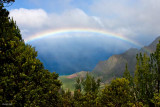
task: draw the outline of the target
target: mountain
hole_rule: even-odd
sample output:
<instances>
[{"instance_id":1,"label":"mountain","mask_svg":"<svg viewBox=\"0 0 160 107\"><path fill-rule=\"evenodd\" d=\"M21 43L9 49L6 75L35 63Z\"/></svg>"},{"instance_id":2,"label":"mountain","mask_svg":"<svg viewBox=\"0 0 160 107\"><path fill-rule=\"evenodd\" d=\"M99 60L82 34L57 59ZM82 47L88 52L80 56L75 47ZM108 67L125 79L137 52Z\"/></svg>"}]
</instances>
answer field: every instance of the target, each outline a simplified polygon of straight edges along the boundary
<instances>
[{"instance_id":1,"label":"mountain","mask_svg":"<svg viewBox=\"0 0 160 107\"><path fill-rule=\"evenodd\" d=\"M124 72L126 63L128 64L128 68L131 74L134 75L135 68L136 62L136 55L141 52L142 53L147 53L148 55L156 50L156 46L158 43L160 39L160 37L159 37L155 39L151 44L140 49L132 48L123 53L118 55L114 55L108 58L108 60L102 61L99 62L95 67L92 72L88 72L88 73L96 78L100 78L102 79L102 83L101 85L103 88L104 83L109 82L114 78L118 77L122 77L123 73ZM85 76L87 72L82 71L82 72L75 73L71 75L64 76L60 76L59 78L62 82L63 84L63 88L66 89L71 89L69 90L74 91L74 87L75 81L77 77L85 77Z\"/></svg>"},{"instance_id":2,"label":"mountain","mask_svg":"<svg viewBox=\"0 0 160 107\"><path fill-rule=\"evenodd\" d=\"M156 50L156 46L160 39L160 37L156 38L149 46L146 46L140 49L140 50L133 48L130 49L123 53L119 55L114 55L110 57L109 58L108 60L104 61L100 61L93 70L92 73L94 75L97 77L101 77L103 82L107 82L112 79L116 77L122 77L123 73L125 69L125 65L128 64L128 68L131 74L133 75L135 70L136 60L136 54L141 53L139 52L143 53L147 53L148 55Z\"/></svg>"},{"instance_id":3,"label":"mountain","mask_svg":"<svg viewBox=\"0 0 160 107\"><path fill-rule=\"evenodd\" d=\"M128 64L128 68L131 72L132 74L134 69L134 66L131 66L136 64L136 54L139 52L138 49L131 48L133 49L130 49L124 53L119 55L115 55L111 56L108 60L99 62L93 70L92 73L93 74L99 77L100 76L102 76L102 79L106 80L111 79L115 77L117 77L122 76L124 69L125 71L125 66L127 62Z\"/></svg>"},{"instance_id":4,"label":"mountain","mask_svg":"<svg viewBox=\"0 0 160 107\"><path fill-rule=\"evenodd\" d=\"M155 51L156 50L156 46L158 43L160 39L160 36L158 37L148 46L146 46L142 48L141 49L140 51L142 52L151 53Z\"/></svg>"}]
</instances>

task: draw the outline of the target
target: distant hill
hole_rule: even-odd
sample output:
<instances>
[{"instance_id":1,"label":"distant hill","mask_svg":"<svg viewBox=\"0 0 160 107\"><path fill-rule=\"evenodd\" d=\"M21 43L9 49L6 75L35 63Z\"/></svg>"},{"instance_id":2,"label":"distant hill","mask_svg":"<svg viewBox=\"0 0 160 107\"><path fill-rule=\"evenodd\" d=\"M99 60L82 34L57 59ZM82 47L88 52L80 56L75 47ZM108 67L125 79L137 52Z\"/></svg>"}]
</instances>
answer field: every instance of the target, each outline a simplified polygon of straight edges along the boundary
<instances>
[{"instance_id":1,"label":"distant hill","mask_svg":"<svg viewBox=\"0 0 160 107\"><path fill-rule=\"evenodd\" d=\"M140 50L133 48L130 49L123 53L119 55L115 55L111 56L108 60L104 61L100 61L93 70L92 73L94 75L98 77L101 77L104 82L106 82L112 79L113 78L118 77L122 77L123 73L124 72L126 63L128 64L128 68L131 74L133 75L135 70L136 60L136 54L141 52L142 53L147 53L148 55L156 50L156 46L160 39L160 37L156 38L149 46L146 46L140 49Z\"/></svg>"},{"instance_id":2,"label":"distant hill","mask_svg":"<svg viewBox=\"0 0 160 107\"><path fill-rule=\"evenodd\" d=\"M151 44L140 49L141 52L145 52L150 53L154 52L156 50L156 46L158 43L160 39L160 36L156 38Z\"/></svg>"},{"instance_id":3,"label":"distant hill","mask_svg":"<svg viewBox=\"0 0 160 107\"><path fill-rule=\"evenodd\" d=\"M103 76L101 77L105 80L107 80L111 78L118 77L122 76L124 69L125 71L125 67L126 63L128 63L128 67L130 68L128 68L131 72L132 73L133 73L134 67L136 63L136 55L139 51L137 49L131 48L133 49L130 49L124 53L119 55L115 55L111 56L108 60L99 62L93 70L92 73L96 75L97 76Z\"/></svg>"}]
</instances>

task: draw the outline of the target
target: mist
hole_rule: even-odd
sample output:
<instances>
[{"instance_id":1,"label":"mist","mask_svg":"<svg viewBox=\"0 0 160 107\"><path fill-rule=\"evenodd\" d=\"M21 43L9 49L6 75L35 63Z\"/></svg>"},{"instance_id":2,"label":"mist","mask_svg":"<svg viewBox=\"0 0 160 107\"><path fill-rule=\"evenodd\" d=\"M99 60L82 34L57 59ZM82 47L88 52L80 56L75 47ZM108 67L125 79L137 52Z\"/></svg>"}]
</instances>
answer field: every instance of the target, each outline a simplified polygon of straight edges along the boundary
<instances>
[{"instance_id":1,"label":"mist","mask_svg":"<svg viewBox=\"0 0 160 107\"><path fill-rule=\"evenodd\" d=\"M31 42L27 43L35 47L36 51L38 51L38 57L44 64L45 68L49 70L51 72L55 72L59 74L60 75L67 75L82 71L92 71L98 62L101 61L107 60L110 56L114 54L118 54L122 53L128 49L132 47L136 47L134 45L116 38L104 36L104 35L84 34L75 33L73 34L64 34L69 36L66 36L61 37L59 34L59 38L54 38L54 36L46 38L35 40Z\"/></svg>"}]
</instances>

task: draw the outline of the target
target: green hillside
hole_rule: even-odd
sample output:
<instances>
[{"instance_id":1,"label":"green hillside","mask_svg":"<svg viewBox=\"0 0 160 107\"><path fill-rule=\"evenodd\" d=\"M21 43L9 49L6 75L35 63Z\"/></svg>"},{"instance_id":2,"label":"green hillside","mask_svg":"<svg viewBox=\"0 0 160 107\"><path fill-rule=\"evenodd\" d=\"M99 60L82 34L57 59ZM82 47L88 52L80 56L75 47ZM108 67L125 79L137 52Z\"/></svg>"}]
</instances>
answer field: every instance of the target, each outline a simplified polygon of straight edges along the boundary
<instances>
[{"instance_id":1,"label":"green hillside","mask_svg":"<svg viewBox=\"0 0 160 107\"><path fill-rule=\"evenodd\" d=\"M83 77L81 78L85 77L85 76L87 72L84 71L80 71L82 72L75 73L71 75L63 76L59 76L59 80L63 83L62 84L63 89L68 90L69 88L70 91L74 91L75 87L75 82L78 77Z\"/></svg>"}]
</instances>

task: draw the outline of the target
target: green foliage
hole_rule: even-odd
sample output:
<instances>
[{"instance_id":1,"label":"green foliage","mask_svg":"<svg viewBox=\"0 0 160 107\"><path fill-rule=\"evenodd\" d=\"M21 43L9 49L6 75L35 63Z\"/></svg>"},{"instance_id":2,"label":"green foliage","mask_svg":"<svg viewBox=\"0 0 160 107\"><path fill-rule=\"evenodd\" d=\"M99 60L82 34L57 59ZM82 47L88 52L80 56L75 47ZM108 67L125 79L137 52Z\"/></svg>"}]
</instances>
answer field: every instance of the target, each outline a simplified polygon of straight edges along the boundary
<instances>
[{"instance_id":1,"label":"green foliage","mask_svg":"<svg viewBox=\"0 0 160 107\"><path fill-rule=\"evenodd\" d=\"M50 73L49 71L45 70L42 63L35 57L37 57L37 53L34 48L33 48L29 45L25 44L21 37L20 31L13 20L8 17L9 12L5 9L2 8L4 7L0 7L0 60L0 104L5 103L10 103L15 106L56 106L59 102L59 96L58 91L60 87L60 83L58 79L57 81L58 75L54 73Z\"/></svg>"},{"instance_id":2,"label":"green foliage","mask_svg":"<svg viewBox=\"0 0 160 107\"><path fill-rule=\"evenodd\" d=\"M74 100L80 102L80 98L82 97L82 92L81 94L80 90L75 90L74 93Z\"/></svg>"},{"instance_id":3,"label":"green foliage","mask_svg":"<svg viewBox=\"0 0 160 107\"><path fill-rule=\"evenodd\" d=\"M72 94L70 90L67 90L66 92L62 89L63 94L62 92L61 97L61 101L60 99L61 102L57 105L61 107L63 106L64 107L72 107L74 103Z\"/></svg>"},{"instance_id":4,"label":"green foliage","mask_svg":"<svg viewBox=\"0 0 160 107\"><path fill-rule=\"evenodd\" d=\"M134 104L132 103L133 99L130 93L129 81L127 79L123 78L118 78L114 80L112 80L110 85L106 85L105 89L102 90L102 93L99 100L102 106L103 105L104 105L108 107L117 107L126 106L126 107Z\"/></svg>"},{"instance_id":5,"label":"green foliage","mask_svg":"<svg viewBox=\"0 0 160 107\"><path fill-rule=\"evenodd\" d=\"M125 70L123 74L123 78L127 79L129 82L129 84L132 88L133 84L133 78L130 73L128 69L128 65L126 63L126 67Z\"/></svg>"},{"instance_id":6,"label":"green foliage","mask_svg":"<svg viewBox=\"0 0 160 107\"><path fill-rule=\"evenodd\" d=\"M152 100L151 100L155 105L155 107L159 107L160 105L160 93L154 93L154 96Z\"/></svg>"},{"instance_id":7,"label":"green foliage","mask_svg":"<svg viewBox=\"0 0 160 107\"><path fill-rule=\"evenodd\" d=\"M81 81L79 77L76 79L75 90L81 91L81 86L82 88L81 84Z\"/></svg>"},{"instance_id":8,"label":"green foliage","mask_svg":"<svg viewBox=\"0 0 160 107\"><path fill-rule=\"evenodd\" d=\"M97 92L100 86L100 79L97 80L97 81L93 78L95 77L90 76L87 72L86 79L82 81L82 83L83 89L85 93L89 93L93 92L93 93Z\"/></svg>"},{"instance_id":9,"label":"green foliage","mask_svg":"<svg viewBox=\"0 0 160 107\"><path fill-rule=\"evenodd\" d=\"M157 45L156 51L150 55L150 57L149 58L146 54L142 55L141 53L136 57L137 59L136 69L135 71L134 80L132 85L130 85L132 90L131 90L133 94L131 95L135 97L134 98L135 106L141 106L139 105L148 106L159 106L159 100L160 96L156 93L159 93L160 87L160 41ZM124 77L128 79L130 82L130 76L126 65L126 69L124 73Z\"/></svg>"},{"instance_id":10,"label":"green foliage","mask_svg":"<svg viewBox=\"0 0 160 107\"><path fill-rule=\"evenodd\" d=\"M137 61L135 75L134 80L135 88L136 100L140 102L144 102L146 104L152 103L149 101L152 99L155 88L155 83L154 79L155 75L154 69L152 67L151 62L150 64L151 60L151 59L144 54L144 55L143 57L142 54L138 55L137 56Z\"/></svg>"},{"instance_id":11,"label":"green foliage","mask_svg":"<svg viewBox=\"0 0 160 107\"><path fill-rule=\"evenodd\" d=\"M97 81L93 78L95 77L90 76L87 72L86 77L85 79L81 78L82 79L78 78L77 78L75 86L74 97L73 96L74 100L74 106L77 106L75 107L80 106L80 107L83 106L89 107L92 106L96 106L97 102L98 93L100 84L100 79L97 79Z\"/></svg>"},{"instance_id":12,"label":"green foliage","mask_svg":"<svg viewBox=\"0 0 160 107\"><path fill-rule=\"evenodd\" d=\"M88 107L96 106L97 104L97 100L98 96L97 93L87 93L83 94L77 90L75 90L74 93L74 98L73 96L74 100L74 105L75 107L79 106L79 107L83 106Z\"/></svg>"},{"instance_id":13,"label":"green foliage","mask_svg":"<svg viewBox=\"0 0 160 107\"><path fill-rule=\"evenodd\" d=\"M160 40L158 44L157 43L156 52L155 50L154 54L152 54L153 59L154 59L156 71L156 78L157 90L159 94L160 90Z\"/></svg>"}]
</instances>

